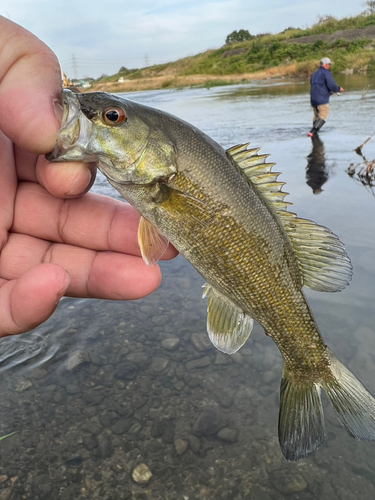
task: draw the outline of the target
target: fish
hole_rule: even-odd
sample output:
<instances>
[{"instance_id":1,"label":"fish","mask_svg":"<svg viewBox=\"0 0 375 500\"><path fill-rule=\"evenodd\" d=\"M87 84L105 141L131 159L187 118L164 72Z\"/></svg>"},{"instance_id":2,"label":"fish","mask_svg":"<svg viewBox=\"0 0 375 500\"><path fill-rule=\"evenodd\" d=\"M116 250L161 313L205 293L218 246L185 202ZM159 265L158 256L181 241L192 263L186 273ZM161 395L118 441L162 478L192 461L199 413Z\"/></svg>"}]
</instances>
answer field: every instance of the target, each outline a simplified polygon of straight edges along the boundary
<instances>
[{"instance_id":1,"label":"fish","mask_svg":"<svg viewBox=\"0 0 375 500\"><path fill-rule=\"evenodd\" d=\"M303 286L322 292L342 291L348 284L352 275L352 265L342 242L328 229L287 210L290 204L284 199L287 194L266 154L260 154L259 148L251 148L249 143L236 145L226 150L196 127L168 113L104 92L77 94L65 89L62 94L63 117L55 148L46 158L51 161L80 161L95 162L108 181L140 214L138 240L142 256L147 265L153 265L163 255L170 241L206 280L203 296L207 298L207 329L210 340L220 351L229 354L237 352L249 338L255 319L281 351L283 362L280 390L278 433L281 452L287 461L296 461L306 457L320 446L325 438L325 427L321 396L321 388L325 392L340 422L352 437L362 440L375 441L375 399L348 368L334 355L324 342L302 290Z\"/></svg>"}]
</instances>

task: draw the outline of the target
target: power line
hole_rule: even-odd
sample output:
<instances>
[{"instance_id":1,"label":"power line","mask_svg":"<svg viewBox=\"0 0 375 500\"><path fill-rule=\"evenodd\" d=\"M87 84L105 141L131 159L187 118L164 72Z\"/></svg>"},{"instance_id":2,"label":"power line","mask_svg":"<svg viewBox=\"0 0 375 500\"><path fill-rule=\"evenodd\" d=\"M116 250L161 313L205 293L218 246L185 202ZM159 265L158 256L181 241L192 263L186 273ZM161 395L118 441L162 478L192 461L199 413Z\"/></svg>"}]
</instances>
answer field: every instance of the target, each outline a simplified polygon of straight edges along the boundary
<instances>
[{"instance_id":1,"label":"power line","mask_svg":"<svg viewBox=\"0 0 375 500\"><path fill-rule=\"evenodd\" d=\"M93 73L102 74L111 73L115 73L114 67L117 65L119 69L125 67L131 70L133 69L149 67L155 65L162 64L166 62L154 57L150 58L146 53L144 57L134 58L125 57L122 59L118 58L112 59L78 57L73 53L70 59L64 59L59 61L62 68L66 74L73 74L75 79L78 79L78 75Z\"/></svg>"}]
</instances>

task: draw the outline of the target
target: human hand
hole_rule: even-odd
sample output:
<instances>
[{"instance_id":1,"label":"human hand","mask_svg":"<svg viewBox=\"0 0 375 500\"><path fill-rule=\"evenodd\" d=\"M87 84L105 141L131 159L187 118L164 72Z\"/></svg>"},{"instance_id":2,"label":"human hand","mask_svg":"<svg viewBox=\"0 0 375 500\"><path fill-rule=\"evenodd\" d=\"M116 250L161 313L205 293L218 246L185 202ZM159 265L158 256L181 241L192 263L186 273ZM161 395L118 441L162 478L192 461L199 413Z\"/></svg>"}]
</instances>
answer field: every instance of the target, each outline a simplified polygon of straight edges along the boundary
<instances>
[{"instance_id":1,"label":"human hand","mask_svg":"<svg viewBox=\"0 0 375 500\"><path fill-rule=\"evenodd\" d=\"M344 92L344 90L341 86L340 88L340 92Z\"/></svg>"},{"instance_id":2,"label":"human hand","mask_svg":"<svg viewBox=\"0 0 375 500\"><path fill-rule=\"evenodd\" d=\"M36 327L51 315L63 295L112 299L135 299L151 293L159 284L161 277L158 266L147 267L141 258L137 242L138 215L130 205L102 196L89 193L81 196L89 190L95 178L95 166L81 163L49 163L43 155L53 149L61 120L60 94L61 90L61 73L56 57L41 41L19 26L0 16L0 278L0 336L22 333ZM162 258L169 259L176 255L176 251L170 247Z\"/></svg>"}]
</instances>

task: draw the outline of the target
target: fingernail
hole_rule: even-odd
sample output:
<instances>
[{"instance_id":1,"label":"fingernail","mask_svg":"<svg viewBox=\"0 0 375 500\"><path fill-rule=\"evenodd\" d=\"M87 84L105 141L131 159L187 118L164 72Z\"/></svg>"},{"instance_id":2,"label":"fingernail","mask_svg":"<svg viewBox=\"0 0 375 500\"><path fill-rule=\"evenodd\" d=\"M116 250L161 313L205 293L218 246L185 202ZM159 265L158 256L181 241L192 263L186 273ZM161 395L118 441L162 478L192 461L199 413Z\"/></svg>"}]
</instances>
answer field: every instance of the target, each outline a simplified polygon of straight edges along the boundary
<instances>
[{"instance_id":1,"label":"fingernail","mask_svg":"<svg viewBox=\"0 0 375 500\"><path fill-rule=\"evenodd\" d=\"M96 176L96 169L94 165L87 164L82 166L84 173L81 170L78 176L77 174L76 180L73 182L69 191L64 194L67 196L78 196L86 193L92 186L95 180Z\"/></svg>"},{"instance_id":2,"label":"fingernail","mask_svg":"<svg viewBox=\"0 0 375 500\"><path fill-rule=\"evenodd\" d=\"M91 179L87 187L85 192L87 192L90 190L94 183L95 182L97 170L96 165L90 164L89 166L90 176L91 174Z\"/></svg>"},{"instance_id":3,"label":"fingernail","mask_svg":"<svg viewBox=\"0 0 375 500\"><path fill-rule=\"evenodd\" d=\"M61 101L59 98L53 97L53 103L54 113L59 123L61 124L62 120L63 112Z\"/></svg>"},{"instance_id":4,"label":"fingernail","mask_svg":"<svg viewBox=\"0 0 375 500\"><path fill-rule=\"evenodd\" d=\"M65 269L65 276L64 280L63 285L59 291L56 298L55 305L57 305L62 297L66 292L70 283L70 275Z\"/></svg>"}]
</instances>

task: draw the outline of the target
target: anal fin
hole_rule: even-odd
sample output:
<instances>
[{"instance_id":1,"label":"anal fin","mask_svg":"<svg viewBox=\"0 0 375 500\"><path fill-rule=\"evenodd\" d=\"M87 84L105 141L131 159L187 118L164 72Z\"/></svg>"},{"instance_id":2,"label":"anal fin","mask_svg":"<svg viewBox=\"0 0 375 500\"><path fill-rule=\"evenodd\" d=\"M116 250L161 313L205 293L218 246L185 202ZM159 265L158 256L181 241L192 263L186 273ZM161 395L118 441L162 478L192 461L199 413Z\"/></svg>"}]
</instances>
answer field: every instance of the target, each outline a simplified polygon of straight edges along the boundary
<instances>
[{"instance_id":1,"label":"anal fin","mask_svg":"<svg viewBox=\"0 0 375 500\"><path fill-rule=\"evenodd\" d=\"M154 265L162 256L166 250L169 243L167 239L159 232L157 228L146 219L141 216L138 228L138 241L140 248L142 257L145 263L150 266Z\"/></svg>"},{"instance_id":2,"label":"anal fin","mask_svg":"<svg viewBox=\"0 0 375 500\"><path fill-rule=\"evenodd\" d=\"M253 319L242 311L227 298L209 285L206 284L203 296L209 295L207 310L207 330L211 341L216 348L227 354L233 354L241 348L248 338L253 328Z\"/></svg>"}]
</instances>

